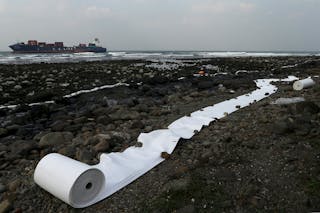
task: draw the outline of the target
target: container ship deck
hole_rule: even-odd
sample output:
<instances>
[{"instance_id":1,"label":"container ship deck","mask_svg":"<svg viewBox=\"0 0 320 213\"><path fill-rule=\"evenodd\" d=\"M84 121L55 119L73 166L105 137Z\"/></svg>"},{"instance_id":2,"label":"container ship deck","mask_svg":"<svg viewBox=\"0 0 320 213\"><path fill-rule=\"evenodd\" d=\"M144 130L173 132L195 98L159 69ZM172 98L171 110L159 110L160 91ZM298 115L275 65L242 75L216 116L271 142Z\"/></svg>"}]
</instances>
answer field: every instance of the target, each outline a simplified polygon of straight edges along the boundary
<instances>
[{"instance_id":1,"label":"container ship deck","mask_svg":"<svg viewBox=\"0 0 320 213\"><path fill-rule=\"evenodd\" d=\"M17 43L9 46L13 51L15 53L77 53L84 52L103 53L107 51L105 47L98 46L94 43L84 44L79 44L78 46L66 47L63 42L45 43L47 42L39 42L35 40L29 40L26 44L23 42ZM96 38L95 41L99 41Z\"/></svg>"}]
</instances>

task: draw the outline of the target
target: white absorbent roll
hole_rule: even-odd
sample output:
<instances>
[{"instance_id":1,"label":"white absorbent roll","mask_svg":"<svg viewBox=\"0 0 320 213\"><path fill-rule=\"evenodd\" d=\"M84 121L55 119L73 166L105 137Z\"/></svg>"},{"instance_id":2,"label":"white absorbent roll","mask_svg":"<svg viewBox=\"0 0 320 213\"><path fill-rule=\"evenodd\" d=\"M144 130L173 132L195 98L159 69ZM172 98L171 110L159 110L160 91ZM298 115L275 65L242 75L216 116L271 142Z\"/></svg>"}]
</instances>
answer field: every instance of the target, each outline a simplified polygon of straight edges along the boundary
<instances>
[{"instance_id":1,"label":"white absorbent roll","mask_svg":"<svg viewBox=\"0 0 320 213\"><path fill-rule=\"evenodd\" d=\"M148 133L141 133L137 140L143 146L139 147L132 146L121 152L117 152L100 155L100 164L92 166L79 162L59 154L48 154L39 162L35 170L34 177L35 182L41 187L63 201L76 208L81 208L86 207L98 202L119 190L135 180L165 160L164 154L171 154L181 138L188 139L192 137L196 132L201 130L203 126L207 126L213 121L224 117L229 114L271 95L277 91L277 87L271 84L272 81L290 81L297 80L296 77L291 76L286 79L259 79L254 82L260 88L250 93L203 108L179 119L170 124L166 129L155 130Z\"/></svg>"},{"instance_id":2,"label":"white absorbent roll","mask_svg":"<svg viewBox=\"0 0 320 213\"><path fill-rule=\"evenodd\" d=\"M294 90L301 90L312 86L315 85L315 81L313 79L309 78L308 78L306 79L305 79L294 82L293 87Z\"/></svg>"},{"instance_id":3,"label":"white absorbent roll","mask_svg":"<svg viewBox=\"0 0 320 213\"><path fill-rule=\"evenodd\" d=\"M35 170L34 177L35 182L41 187L55 196L60 199L72 206L80 208L86 206L96 198L99 194L105 183L105 178L103 173L99 170L88 165L64 156L56 153L51 153L53 154L46 155L38 164Z\"/></svg>"}]
</instances>

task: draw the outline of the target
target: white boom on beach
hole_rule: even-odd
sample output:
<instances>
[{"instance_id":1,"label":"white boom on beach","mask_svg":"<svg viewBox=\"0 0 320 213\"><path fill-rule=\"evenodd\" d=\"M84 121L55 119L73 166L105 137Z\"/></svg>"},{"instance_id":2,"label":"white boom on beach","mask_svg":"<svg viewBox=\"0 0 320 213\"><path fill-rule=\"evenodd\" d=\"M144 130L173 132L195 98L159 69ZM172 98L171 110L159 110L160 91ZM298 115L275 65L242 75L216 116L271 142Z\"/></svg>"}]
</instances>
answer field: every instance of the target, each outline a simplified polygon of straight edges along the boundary
<instances>
[{"instance_id":1,"label":"white boom on beach","mask_svg":"<svg viewBox=\"0 0 320 213\"><path fill-rule=\"evenodd\" d=\"M166 159L160 157L163 152L171 154L174 150L180 138L190 139L195 133L195 131L200 131L203 126L208 125L212 122L253 103L261 100L269 96L277 91L277 87L271 84L271 82L282 81L293 81L298 79L294 76L290 76L286 79L260 79L255 81L258 89L250 93L210 106L204 108L194 112L189 116L185 116L171 123L167 129L156 130L149 133L141 133L138 138L138 142L142 143L143 147L130 147L121 153L102 154L100 157L100 163L96 165L92 166L85 164L55 153L46 155L38 164L35 170L34 177L35 182L41 187L63 201L76 208L81 208L86 207L98 202L111 195L135 180Z\"/></svg>"},{"instance_id":2,"label":"white boom on beach","mask_svg":"<svg viewBox=\"0 0 320 213\"><path fill-rule=\"evenodd\" d=\"M311 87L315 85L315 81L311 78L308 78L294 82L293 87L294 90L298 90L298 91L303 89Z\"/></svg>"}]
</instances>

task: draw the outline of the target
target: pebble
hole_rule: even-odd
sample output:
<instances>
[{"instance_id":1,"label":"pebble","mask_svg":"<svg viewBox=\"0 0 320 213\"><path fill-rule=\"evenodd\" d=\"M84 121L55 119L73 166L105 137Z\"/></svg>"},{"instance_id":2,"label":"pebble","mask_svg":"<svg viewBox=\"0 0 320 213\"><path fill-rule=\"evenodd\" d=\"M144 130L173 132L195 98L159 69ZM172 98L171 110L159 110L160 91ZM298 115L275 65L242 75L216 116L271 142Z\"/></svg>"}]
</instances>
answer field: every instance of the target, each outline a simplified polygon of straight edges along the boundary
<instances>
[{"instance_id":1,"label":"pebble","mask_svg":"<svg viewBox=\"0 0 320 213\"><path fill-rule=\"evenodd\" d=\"M308 101L303 101L305 102L300 102L296 104L296 109L298 113L302 113L317 114L319 111L320 113L320 107L316 104L314 102Z\"/></svg>"},{"instance_id":2,"label":"pebble","mask_svg":"<svg viewBox=\"0 0 320 213\"><path fill-rule=\"evenodd\" d=\"M76 159L84 163L90 164L92 162L93 158L93 153L87 150L77 149L76 154Z\"/></svg>"},{"instance_id":3,"label":"pebble","mask_svg":"<svg viewBox=\"0 0 320 213\"><path fill-rule=\"evenodd\" d=\"M39 147L42 148L59 144L63 144L67 142L71 142L72 138L73 138L73 134L70 132L51 132L41 137L39 144Z\"/></svg>"},{"instance_id":4,"label":"pebble","mask_svg":"<svg viewBox=\"0 0 320 213\"><path fill-rule=\"evenodd\" d=\"M5 136L8 132L8 130L4 128L0 128L0 137L1 137Z\"/></svg>"},{"instance_id":5,"label":"pebble","mask_svg":"<svg viewBox=\"0 0 320 213\"><path fill-rule=\"evenodd\" d=\"M109 125L107 124L111 123L111 118L109 116L105 115L102 115L97 118L97 123L104 124L105 125Z\"/></svg>"},{"instance_id":6,"label":"pebble","mask_svg":"<svg viewBox=\"0 0 320 213\"><path fill-rule=\"evenodd\" d=\"M170 158L170 154L169 154L166 152L162 152L161 154L161 158L166 159L164 160L168 160Z\"/></svg>"},{"instance_id":7,"label":"pebble","mask_svg":"<svg viewBox=\"0 0 320 213\"><path fill-rule=\"evenodd\" d=\"M274 124L272 128L274 130L272 131L278 134L285 134L290 132L294 130L293 129L292 126L288 124L289 123L283 120L282 121L278 121Z\"/></svg>"},{"instance_id":8,"label":"pebble","mask_svg":"<svg viewBox=\"0 0 320 213\"><path fill-rule=\"evenodd\" d=\"M75 156L76 150L74 146L67 146L69 147L64 147L59 150L58 153L72 158Z\"/></svg>"},{"instance_id":9,"label":"pebble","mask_svg":"<svg viewBox=\"0 0 320 213\"><path fill-rule=\"evenodd\" d=\"M35 141L18 140L14 142L10 145L11 151L11 153L14 153L14 155L21 155L23 156L28 154L29 152L37 147L37 145Z\"/></svg>"},{"instance_id":10,"label":"pebble","mask_svg":"<svg viewBox=\"0 0 320 213\"><path fill-rule=\"evenodd\" d=\"M171 191L179 191L186 190L190 182L190 180L186 178L182 179L179 179L173 180L167 183L164 187L164 189Z\"/></svg>"},{"instance_id":11,"label":"pebble","mask_svg":"<svg viewBox=\"0 0 320 213\"><path fill-rule=\"evenodd\" d=\"M5 200L1 202L0 205L0 213L5 213L9 212L10 208L11 210L12 205L10 201L9 200Z\"/></svg>"},{"instance_id":12,"label":"pebble","mask_svg":"<svg viewBox=\"0 0 320 213\"><path fill-rule=\"evenodd\" d=\"M202 154L200 158L201 161L204 162L208 162L209 159L213 154L211 150L208 150Z\"/></svg>"},{"instance_id":13,"label":"pebble","mask_svg":"<svg viewBox=\"0 0 320 213\"><path fill-rule=\"evenodd\" d=\"M51 130L54 131L63 131L65 127L69 124L69 122L60 120L59 120L55 121L55 122L51 124Z\"/></svg>"},{"instance_id":14,"label":"pebble","mask_svg":"<svg viewBox=\"0 0 320 213\"><path fill-rule=\"evenodd\" d=\"M108 150L110 146L108 141L104 140L101 141L97 144L94 146L94 150L97 152L104 152Z\"/></svg>"},{"instance_id":15,"label":"pebble","mask_svg":"<svg viewBox=\"0 0 320 213\"><path fill-rule=\"evenodd\" d=\"M15 192L18 187L20 186L21 182L21 180L20 179L16 179L14 180L9 183L8 183L7 187L8 185L8 190L12 192Z\"/></svg>"},{"instance_id":16,"label":"pebble","mask_svg":"<svg viewBox=\"0 0 320 213\"><path fill-rule=\"evenodd\" d=\"M80 117L73 120L73 123L78 124L80 124L84 123L88 120L87 117L86 117L82 116L84 117Z\"/></svg>"},{"instance_id":17,"label":"pebble","mask_svg":"<svg viewBox=\"0 0 320 213\"><path fill-rule=\"evenodd\" d=\"M192 205L188 205L186 206L185 206L175 211L177 213L195 213L196 211L195 212L195 207Z\"/></svg>"},{"instance_id":18,"label":"pebble","mask_svg":"<svg viewBox=\"0 0 320 213\"><path fill-rule=\"evenodd\" d=\"M18 90L22 89L22 86L20 85L16 85L15 87L14 85L14 90Z\"/></svg>"},{"instance_id":19,"label":"pebble","mask_svg":"<svg viewBox=\"0 0 320 213\"><path fill-rule=\"evenodd\" d=\"M6 186L0 183L0 193L2 193L6 191L7 190Z\"/></svg>"}]
</instances>

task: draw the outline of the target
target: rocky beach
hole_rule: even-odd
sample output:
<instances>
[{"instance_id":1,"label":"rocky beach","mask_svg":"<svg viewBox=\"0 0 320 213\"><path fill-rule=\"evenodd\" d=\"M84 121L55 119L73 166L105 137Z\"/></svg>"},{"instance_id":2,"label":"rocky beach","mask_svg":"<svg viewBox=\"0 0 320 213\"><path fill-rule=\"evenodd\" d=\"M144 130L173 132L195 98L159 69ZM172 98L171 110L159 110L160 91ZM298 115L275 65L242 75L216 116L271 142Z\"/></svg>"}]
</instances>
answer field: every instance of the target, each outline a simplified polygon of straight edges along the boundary
<instances>
[{"instance_id":1,"label":"rocky beach","mask_svg":"<svg viewBox=\"0 0 320 213\"><path fill-rule=\"evenodd\" d=\"M0 65L0 212L182 212L303 212L320 211L320 57L313 56L285 57L248 57L126 60L112 60L95 62L22 64ZM141 133L165 128L175 120L194 111L247 93L256 89L254 79L269 78L284 78L290 75L294 75L302 79L311 76L316 82L315 86L299 91L293 91L291 83L274 83L279 88L276 93L265 99L229 115L224 118L205 127L190 140L181 140L172 155L164 156L167 160L115 194L92 206L82 209L74 209L46 192L34 183L33 174L37 163L48 153L56 152L91 165L97 164L100 153L121 152L131 146L138 146L137 137ZM303 97L306 101L290 104L272 104L279 98L291 98ZM208 73L204 76L196 75L202 66Z\"/></svg>"}]
</instances>

